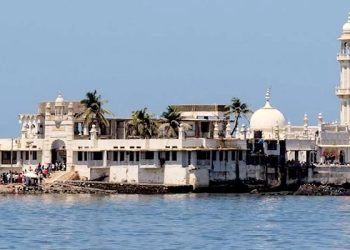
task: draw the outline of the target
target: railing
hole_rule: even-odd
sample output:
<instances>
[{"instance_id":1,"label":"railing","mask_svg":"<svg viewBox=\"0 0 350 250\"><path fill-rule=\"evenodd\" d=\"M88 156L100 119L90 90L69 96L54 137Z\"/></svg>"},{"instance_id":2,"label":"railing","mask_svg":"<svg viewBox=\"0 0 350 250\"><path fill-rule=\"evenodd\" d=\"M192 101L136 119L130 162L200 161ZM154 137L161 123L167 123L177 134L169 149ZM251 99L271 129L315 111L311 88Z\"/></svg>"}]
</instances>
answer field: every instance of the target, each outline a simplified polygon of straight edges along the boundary
<instances>
[{"instance_id":1,"label":"railing","mask_svg":"<svg viewBox=\"0 0 350 250\"><path fill-rule=\"evenodd\" d=\"M348 53L338 53L337 56L337 60L350 60L350 54Z\"/></svg>"},{"instance_id":2,"label":"railing","mask_svg":"<svg viewBox=\"0 0 350 250\"><path fill-rule=\"evenodd\" d=\"M349 144L349 140L347 139L336 139L338 140L332 139L334 140L330 139L321 139L319 142L319 144L324 145L347 145Z\"/></svg>"},{"instance_id":3,"label":"railing","mask_svg":"<svg viewBox=\"0 0 350 250\"><path fill-rule=\"evenodd\" d=\"M285 138L287 139L291 139L306 140L313 140L315 138L314 133L306 133L308 134L300 133L290 133L286 134Z\"/></svg>"},{"instance_id":4,"label":"railing","mask_svg":"<svg viewBox=\"0 0 350 250\"><path fill-rule=\"evenodd\" d=\"M350 95L350 89L345 89L337 87L336 90L336 95Z\"/></svg>"},{"instance_id":5,"label":"railing","mask_svg":"<svg viewBox=\"0 0 350 250\"><path fill-rule=\"evenodd\" d=\"M202 166L210 166L210 160L197 160L197 165Z\"/></svg>"},{"instance_id":6,"label":"railing","mask_svg":"<svg viewBox=\"0 0 350 250\"><path fill-rule=\"evenodd\" d=\"M348 127L346 125L330 124L325 124L323 125L322 126L322 131L327 133L328 132L348 132Z\"/></svg>"},{"instance_id":7,"label":"railing","mask_svg":"<svg viewBox=\"0 0 350 250\"><path fill-rule=\"evenodd\" d=\"M88 162L88 167L103 167L103 161L99 160L92 160Z\"/></svg>"}]
</instances>

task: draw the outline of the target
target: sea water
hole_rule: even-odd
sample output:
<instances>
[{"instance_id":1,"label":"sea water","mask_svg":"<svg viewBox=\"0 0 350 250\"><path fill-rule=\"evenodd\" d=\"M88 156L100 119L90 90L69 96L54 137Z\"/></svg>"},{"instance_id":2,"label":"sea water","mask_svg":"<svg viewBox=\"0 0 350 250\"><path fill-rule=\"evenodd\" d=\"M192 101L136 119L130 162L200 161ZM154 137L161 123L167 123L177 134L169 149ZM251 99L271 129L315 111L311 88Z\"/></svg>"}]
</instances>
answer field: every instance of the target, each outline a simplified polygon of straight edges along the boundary
<instances>
[{"instance_id":1,"label":"sea water","mask_svg":"<svg viewBox=\"0 0 350 250\"><path fill-rule=\"evenodd\" d=\"M0 249L217 249L350 249L350 197L310 197L288 196L264 196L217 194L179 194L177 195L114 195L106 196L84 195L49 195L27 196L0 196Z\"/></svg>"}]
</instances>

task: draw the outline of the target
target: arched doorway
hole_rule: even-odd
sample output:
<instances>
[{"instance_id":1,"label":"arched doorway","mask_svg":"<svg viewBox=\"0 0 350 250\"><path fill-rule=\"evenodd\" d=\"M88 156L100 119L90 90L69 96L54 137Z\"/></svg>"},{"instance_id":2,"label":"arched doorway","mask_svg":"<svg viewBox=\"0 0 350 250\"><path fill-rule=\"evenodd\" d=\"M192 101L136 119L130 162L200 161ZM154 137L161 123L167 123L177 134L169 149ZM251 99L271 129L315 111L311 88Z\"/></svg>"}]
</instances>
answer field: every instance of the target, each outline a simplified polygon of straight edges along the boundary
<instances>
[{"instance_id":1,"label":"arched doorway","mask_svg":"<svg viewBox=\"0 0 350 250\"><path fill-rule=\"evenodd\" d=\"M66 160L67 158L66 153L66 149L65 142L61 140L56 140L52 143L51 152L51 163L57 163L55 162L62 163L66 164Z\"/></svg>"}]
</instances>

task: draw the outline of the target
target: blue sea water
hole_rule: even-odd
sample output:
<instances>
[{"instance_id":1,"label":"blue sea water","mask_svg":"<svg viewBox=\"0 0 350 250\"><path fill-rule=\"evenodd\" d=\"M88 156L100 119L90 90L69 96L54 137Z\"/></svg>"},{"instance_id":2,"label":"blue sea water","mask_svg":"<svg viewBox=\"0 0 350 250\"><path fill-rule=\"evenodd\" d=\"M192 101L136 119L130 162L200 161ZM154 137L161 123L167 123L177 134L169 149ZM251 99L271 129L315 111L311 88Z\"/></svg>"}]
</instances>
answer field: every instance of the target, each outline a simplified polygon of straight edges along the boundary
<instances>
[{"instance_id":1,"label":"blue sea water","mask_svg":"<svg viewBox=\"0 0 350 250\"><path fill-rule=\"evenodd\" d=\"M350 249L350 197L330 197L260 196L221 194L181 194L155 196L139 195L116 195L110 196L76 195L4 196L0 196L0 249Z\"/></svg>"}]
</instances>

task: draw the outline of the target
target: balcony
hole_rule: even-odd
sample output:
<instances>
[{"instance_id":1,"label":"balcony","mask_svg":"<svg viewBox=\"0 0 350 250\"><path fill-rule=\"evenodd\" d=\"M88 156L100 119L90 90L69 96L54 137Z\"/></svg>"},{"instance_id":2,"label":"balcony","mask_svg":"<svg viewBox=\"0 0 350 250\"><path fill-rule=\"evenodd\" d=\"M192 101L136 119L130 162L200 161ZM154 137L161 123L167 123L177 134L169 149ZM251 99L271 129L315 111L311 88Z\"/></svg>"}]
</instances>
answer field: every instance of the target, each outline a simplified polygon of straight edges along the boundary
<instances>
[{"instance_id":1,"label":"balcony","mask_svg":"<svg viewBox=\"0 0 350 250\"><path fill-rule=\"evenodd\" d=\"M343 61L350 60L350 54L348 53L341 53L337 54L337 60L339 61Z\"/></svg>"},{"instance_id":2,"label":"balcony","mask_svg":"<svg viewBox=\"0 0 350 250\"><path fill-rule=\"evenodd\" d=\"M350 96L350 89L344 89L337 87L336 90L336 95L339 96Z\"/></svg>"}]
</instances>

